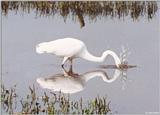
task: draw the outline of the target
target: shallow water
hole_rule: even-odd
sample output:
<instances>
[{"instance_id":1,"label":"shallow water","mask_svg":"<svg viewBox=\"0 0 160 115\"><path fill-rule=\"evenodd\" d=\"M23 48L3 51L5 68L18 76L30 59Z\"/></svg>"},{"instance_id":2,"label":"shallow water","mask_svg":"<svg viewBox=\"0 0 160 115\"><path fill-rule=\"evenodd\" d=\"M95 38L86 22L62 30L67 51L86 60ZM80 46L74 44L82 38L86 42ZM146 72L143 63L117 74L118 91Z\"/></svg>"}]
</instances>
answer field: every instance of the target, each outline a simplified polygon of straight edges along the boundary
<instances>
[{"instance_id":1,"label":"shallow water","mask_svg":"<svg viewBox=\"0 0 160 115\"><path fill-rule=\"evenodd\" d=\"M94 98L98 95L102 96L106 95L108 100L111 101L111 110L116 111L121 114L130 113L136 113L155 112L159 111L159 92L158 88L159 82L159 42L158 27L159 21L158 16L149 21L146 19L142 19L138 21L134 21L128 17L126 17L125 21L121 20L102 19L97 21L96 23L91 23L86 21L86 26L81 29L77 23L75 23L71 20L67 19L66 24L60 16L51 17L47 17L36 18L33 13L23 15L25 16L16 15L12 12L6 17L2 17L2 55L2 76L2 81L6 87L11 87L15 84L17 84L17 93L23 97L27 91L29 85L35 84L40 94L43 89L36 81L38 77L44 77L53 76L58 73L64 73L60 65L62 60L52 55L48 54L40 55L35 53L35 45L41 42L53 40L66 37L73 37L84 41L89 50L93 55L100 56L105 49L110 49L114 51L118 54L122 53L121 47L124 45L129 47L131 53L127 61L132 65L137 65L137 67L130 69L126 72L127 76L127 80L124 80L121 74L114 82L110 83L104 82L102 78L98 76L96 76L92 79L86 82L82 90L71 94L71 98L76 100L82 97L86 100ZM75 59L73 67L75 73L82 74L91 71L97 70L99 65L115 64L111 57L103 63L95 63L80 59ZM102 69L111 77L113 76L115 69Z\"/></svg>"}]
</instances>

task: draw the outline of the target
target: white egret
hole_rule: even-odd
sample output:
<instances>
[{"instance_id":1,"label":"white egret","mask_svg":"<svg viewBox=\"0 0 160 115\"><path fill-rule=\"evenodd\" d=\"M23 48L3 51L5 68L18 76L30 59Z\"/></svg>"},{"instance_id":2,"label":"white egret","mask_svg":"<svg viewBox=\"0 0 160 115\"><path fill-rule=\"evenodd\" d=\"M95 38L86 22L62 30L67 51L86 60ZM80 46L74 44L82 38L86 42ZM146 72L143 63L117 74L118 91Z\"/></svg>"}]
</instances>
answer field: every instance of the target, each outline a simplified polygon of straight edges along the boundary
<instances>
[{"instance_id":1,"label":"white egret","mask_svg":"<svg viewBox=\"0 0 160 115\"><path fill-rule=\"evenodd\" d=\"M39 85L43 88L48 89L54 91L60 91L64 93L76 93L82 91L85 87L88 81L96 77L100 77L102 78L104 82L111 83L115 81L121 74L121 71L119 69L115 69L115 71L113 75L114 76L110 78L105 71L101 70L99 70L89 71L83 74L79 74L72 72L72 68L69 69L71 69L68 73L65 69L62 74L56 74L49 77L41 77L36 80Z\"/></svg>"},{"instance_id":2,"label":"white egret","mask_svg":"<svg viewBox=\"0 0 160 115\"><path fill-rule=\"evenodd\" d=\"M37 45L36 46L36 52L40 54L45 53L49 53L54 54L58 56L63 58L62 64L62 68L67 60L69 60L71 63L72 65L72 60L75 58L82 58L89 61L98 62L103 62L108 55L112 56L114 60L117 67L119 68L121 64L121 62L119 58L116 53L110 50L106 50L105 53L104 51L101 57L98 57L94 56L88 52L86 45L81 41L77 39L71 38L62 38L64 39L60 39L48 42L44 42Z\"/></svg>"}]
</instances>

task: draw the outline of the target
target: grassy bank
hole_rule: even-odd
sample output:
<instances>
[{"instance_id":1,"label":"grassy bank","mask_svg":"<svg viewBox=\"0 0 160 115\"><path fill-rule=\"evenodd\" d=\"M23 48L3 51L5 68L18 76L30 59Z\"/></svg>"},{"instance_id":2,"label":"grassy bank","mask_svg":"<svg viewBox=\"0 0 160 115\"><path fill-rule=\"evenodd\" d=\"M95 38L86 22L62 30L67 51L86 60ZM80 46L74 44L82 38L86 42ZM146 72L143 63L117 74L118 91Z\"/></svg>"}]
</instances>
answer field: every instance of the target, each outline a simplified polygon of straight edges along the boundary
<instances>
[{"instance_id":1,"label":"grassy bank","mask_svg":"<svg viewBox=\"0 0 160 115\"><path fill-rule=\"evenodd\" d=\"M88 17L90 21L96 21L97 19L101 19L102 17L107 18L105 17L116 18L123 18L127 16L130 16L133 20L137 20L140 16L145 17L147 17L147 19L152 19L158 9L157 2L153 1L105 1L44 1L17 1L2 1L1 4L2 13L3 15L7 15L10 11L15 11L16 13L21 12L29 13L32 11L34 11L37 17L46 16L53 16L56 14L58 14L63 17L64 21L71 15L71 18L79 22L81 27L85 26L85 17Z\"/></svg>"}]
</instances>

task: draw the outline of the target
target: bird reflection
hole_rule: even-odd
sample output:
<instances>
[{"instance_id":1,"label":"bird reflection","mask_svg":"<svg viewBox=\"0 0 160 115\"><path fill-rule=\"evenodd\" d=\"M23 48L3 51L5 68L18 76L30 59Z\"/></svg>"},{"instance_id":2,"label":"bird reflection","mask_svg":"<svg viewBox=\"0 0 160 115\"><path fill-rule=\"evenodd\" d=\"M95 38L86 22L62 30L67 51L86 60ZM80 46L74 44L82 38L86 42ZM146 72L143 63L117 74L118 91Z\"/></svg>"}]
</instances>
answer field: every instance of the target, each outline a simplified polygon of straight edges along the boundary
<instances>
[{"instance_id":1,"label":"bird reflection","mask_svg":"<svg viewBox=\"0 0 160 115\"><path fill-rule=\"evenodd\" d=\"M54 91L60 91L64 93L75 93L79 92L83 90L87 82L92 79L96 77L100 77L102 78L104 82L111 83L115 81L120 75L122 70L116 69L115 70L112 77L109 77L105 71L101 69L97 70L89 71L85 73L81 74L75 73L72 71L72 66L70 66L70 68L67 72L64 68L63 71L63 73L53 75L49 77L45 78L41 77L42 78L37 78L37 81L39 85L43 88L48 89Z\"/></svg>"}]
</instances>

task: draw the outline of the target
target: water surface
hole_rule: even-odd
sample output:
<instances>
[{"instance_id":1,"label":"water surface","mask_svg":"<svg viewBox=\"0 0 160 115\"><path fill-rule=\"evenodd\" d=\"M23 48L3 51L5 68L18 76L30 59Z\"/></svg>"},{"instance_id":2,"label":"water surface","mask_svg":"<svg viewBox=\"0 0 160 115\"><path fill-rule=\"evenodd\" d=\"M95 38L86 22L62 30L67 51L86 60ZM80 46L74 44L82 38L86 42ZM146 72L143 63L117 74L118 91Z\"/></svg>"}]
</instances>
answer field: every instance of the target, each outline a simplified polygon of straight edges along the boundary
<instances>
[{"instance_id":1,"label":"water surface","mask_svg":"<svg viewBox=\"0 0 160 115\"><path fill-rule=\"evenodd\" d=\"M2 41L3 45L2 54L2 67L3 73L2 80L6 87L11 87L15 84L17 84L17 91L19 95L24 96L24 92L28 90L29 85L35 84L38 89L39 94L44 90L36 81L37 78L51 76L63 72L60 65L62 60L53 55L47 54L42 55L36 54L35 45L41 42L53 40L66 37L72 37L77 38L81 40L85 43L89 50L93 55L100 56L104 50L110 49L114 51L118 54L120 54L122 45L125 45L129 47L131 54L128 60L129 64L137 65L137 67L127 71L127 79L124 83L120 75L114 82L110 83L104 82L102 78L98 76L88 81L83 90L75 93L71 94L71 98L76 100L82 97L86 100L92 99L98 95L102 96L106 95L108 100L111 101L111 110L116 111L123 114L132 113L141 113L159 111L159 92L158 88L159 82L159 40L158 29L159 21L158 16L149 21L146 19L142 19L138 21L134 21L127 16L125 22L121 19L108 20L102 19L94 23L86 22L88 25L81 29L77 23L75 23L71 20L67 19L66 24L59 16L51 17L47 17L36 18L34 13L22 15L16 15L12 11L7 17L3 16L2 19ZM76 73L81 74L90 71L96 70L99 65L114 64L113 58L109 58L103 63L97 63L89 62L85 60L79 59L74 60L73 68ZM114 73L114 69L103 69L111 78Z\"/></svg>"}]
</instances>

